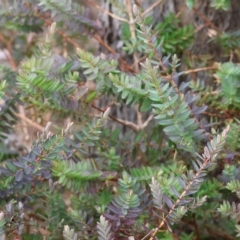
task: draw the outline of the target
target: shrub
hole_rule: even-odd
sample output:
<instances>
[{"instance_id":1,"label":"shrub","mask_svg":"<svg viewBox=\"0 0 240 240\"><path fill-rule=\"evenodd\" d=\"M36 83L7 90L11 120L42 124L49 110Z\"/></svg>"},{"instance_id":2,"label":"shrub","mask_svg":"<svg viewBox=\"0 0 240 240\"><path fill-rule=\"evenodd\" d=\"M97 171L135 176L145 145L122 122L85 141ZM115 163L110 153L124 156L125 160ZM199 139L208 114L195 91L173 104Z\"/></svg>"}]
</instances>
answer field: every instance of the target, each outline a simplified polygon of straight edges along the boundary
<instances>
[{"instance_id":1,"label":"shrub","mask_svg":"<svg viewBox=\"0 0 240 240\"><path fill-rule=\"evenodd\" d=\"M189 62L188 58L178 59L177 54L181 56L194 40L194 29L192 25L179 27L179 20L172 13L161 23L153 24L153 19L145 17L140 8L127 2L127 9L121 34L124 45L124 56L110 55L94 52L88 47L81 47L94 38L110 49L98 34L101 29L97 21L91 20L84 8L70 1L44 0L26 2L20 1L0 1L1 7L0 11L2 32L0 38L6 49L10 65L1 65L0 95L1 99L0 120L1 157L0 178L0 239L117 239L211 239L234 239L235 231L240 235L239 215L240 177L238 165L240 141L239 109L240 105L240 68L237 63L223 62L202 68L185 70L181 67L182 61ZM228 54L239 47L237 32L219 34L212 39ZM128 121L114 116L115 105L121 105L135 113L137 121ZM188 74L209 69L209 81L189 80ZM212 1L212 6L226 10L229 2ZM98 104L105 96L109 101L103 110ZM12 136L23 141L15 148ZM190 8L195 1L186 1ZM134 59L132 67L126 62ZM64 48L61 54L57 54L59 48ZM16 129L22 125L22 132Z\"/></svg>"}]
</instances>

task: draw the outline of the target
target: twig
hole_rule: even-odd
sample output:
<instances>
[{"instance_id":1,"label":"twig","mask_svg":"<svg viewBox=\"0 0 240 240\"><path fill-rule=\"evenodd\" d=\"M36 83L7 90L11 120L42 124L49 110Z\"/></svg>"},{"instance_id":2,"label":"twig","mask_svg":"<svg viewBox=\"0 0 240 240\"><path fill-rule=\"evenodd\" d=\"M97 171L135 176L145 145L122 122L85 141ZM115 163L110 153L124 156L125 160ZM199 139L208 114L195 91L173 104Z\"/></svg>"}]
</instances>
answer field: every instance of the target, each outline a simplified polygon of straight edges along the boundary
<instances>
[{"instance_id":1,"label":"twig","mask_svg":"<svg viewBox=\"0 0 240 240\"><path fill-rule=\"evenodd\" d=\"M20 118L27 123L37 129L41 131L43 130L43 127L37 123L35 122L34 122L25 116L25 115L17 113L15 113L14 112L15 116Z\"/></svg>"},{"instance_id":2,"label":"twig","mask_svg":"<svg viewBox=\"0 0 240 240\"><path fill-rule=\"evenodd\" d=\"M233 57L234 55L232 50L230 50L230 55L229 62L232 62L233 61Z\"/></svg>"},{"instance_id":3,"label":"twig","mask_svg":"<svg viewBox=\"0 0 240 240\"><path fill-rule=\"evenodd\" d=\"M60 35L66 40L74 46L81 49L83 48L77 43L66 35L65 33L60 30L57 30L57 33ZM51 26L52 22L48 22L50 23L47 25Z\"/></svg>"},{"instance_id":4,"label":"twig","mask_svg":"<svg viewBox=\"0 0 240 240\"><path fill-rule=\"evenodd\" d=\"M131 68L134 68L135 65L138 64L147 58L147 56L144 56L139 59L138 60L138 61L133 63L131 66Z\"/></svg>"},{"instance_id":5,"label":"twig","mask_svg":"<svg viewBox=\"0 0 240 240\"><path fill-rule=\"evenodd\" d=\"M114 121L123 125L130 128L131 129L135 132L137 133L140 130L144 129L153 118L155 116L151 115L150 115L146 121L145 121L143 125L140 126L135 124L132 122L124 120L122 120L118 118L116 118L110 115L107 116ZM104 110L103 110L93 104L91 106L95 109L103 113L106 111Z\"/></svg>"},{"instance_id":6,"label":"twig","mask_svg":"<svg viewBox=\"0 0 240 240\"><path fill-rule=\"evenodd\" d=\"M99 10L104 13L112 17L113 18L123 22L129 23L127 22L129 21L116 15L110 12L105 9L104 9L100 6L91 0L86 0L88 3L92 5Z\"/></svg>"},{"instance_id":7,"label":"twig","mask_svg":"<svg viewBox=\"0 0 240 240\"><path fill-rule=\"evenodd\" d=\"M205 92L204 95L217 95L221 93L221 91L216 91L218 90L210 92Z\"/></svg>"},{"instance_id":8,"label":"twig","mask_svg":"<svg viewBox=\"0 0 240 240\"><path fill-rule=\"evenodd\" d=\"M129 21L131 36L132 38L136 38L135 28L135 24L133 16L132 7L132 5L131 0L126 0L126 2L127 12L129 17Z\"/></svg>"},{"instance_id":9,"label":"twig","mask_svg":"<svg viewBox=\"0 0 240 240\"><path fill-rule=\"evenodd\" d=\"M145 240L155 229L152 229L148 234L144 236L141 240Z\"/></svg>"},{"instance_id":10,"label":"twig","mask_svg":"<svg viewBox=\"0 0 240 240\"><path fill-rule=\"evenodd\" d=\"M135 124L132 122L127 121L116 118L110 115L107 116L114 121L119 123L127 127L128 127L133 130L133 131L137 133L139 131L139 127ZM101 112L103 112L105 111L99 108L93 104L91 106L97 110Z\"/></svg>"},{"instance_id":11,"label":"twig","mask_svg":"<svg viewBox=\"0 0 240 240\"><path fill-rule=\"evenodd\" d=\"M154 116L152 115L150 115L146 121L142 124L142 128L148 127L147 126L151 120L152 120Z\"/></svg>"},{"instance_id":12,"label":"twig","mask_svg":"<svg viewBox=\"0 0 240 240\"><path fill-rule=\"evenodd\" d=\"M30 138L28 130L26 123L26 122L23 121L24 117L26 119L25 111L24 110L23 106L19 106L19 110L20 114L18 115L21 115L22 119L23 128L22 128L24 135L25 140L29 140Z\"/></svg>"},{"instance_id":13,"label":"twig","mask_svg":"<svg viewBox=\"0 0 240 240\"><path fill-rule=\"evenodd\" d=\"M213 67L205 67L196 69L188 70L184 71L184 74L186 74L202 71L214 69L218 69L220 67L216 66L211 66Z\"/></svg>"},{"instance_id":14,"label":"twig","mask_svg":"<svg viewBox=\"0 0 240 240\"><path fill-rule=\"evenodd\" d=\"M157 2L153 4L147 9L142 13L141 12L141 16L143 16L147 14L149 12L164 0L158 0Z\"/></svg>"}]
</instances>

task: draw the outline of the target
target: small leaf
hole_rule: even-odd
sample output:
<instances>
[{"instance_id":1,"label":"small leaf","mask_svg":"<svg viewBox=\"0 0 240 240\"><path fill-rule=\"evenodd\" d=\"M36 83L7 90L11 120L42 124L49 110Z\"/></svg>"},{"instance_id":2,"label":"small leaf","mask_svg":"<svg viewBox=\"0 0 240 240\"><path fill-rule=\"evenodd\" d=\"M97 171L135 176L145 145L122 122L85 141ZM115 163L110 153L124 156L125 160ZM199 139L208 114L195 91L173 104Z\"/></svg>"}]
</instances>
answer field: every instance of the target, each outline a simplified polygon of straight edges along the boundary
<instances>
[{"instance_id":1,"label":"small leaf","mask_svg":"<svg viewBox=\"0 0 240 240\"><path fill-rule=\"evenodd\" d=\"M186 187L186 185L183 179L179 177L178 176L178 180L182 188L185 189Z\"/></svg>"},{"instance_id":2,"label":"small leaf","mask_svg":"<svg viewBox=\"0 0 240 240\"><path fill-rule=\"evenodd\" d=\"M179 205L182 206L187 204L191 202L192 201L194 200L191 198L186 198L188 199L184 198L186 199L182 199L179 201Z\"/></svg>"},{"instance_id":3,"label":"small leaf","mask_svg":"<svg viewBox=\"0 0 240 240\"><path fill-rule=\"evenodd\" d=\"M24 175L22 170L18 170L16 173L15 178L16 181L21 181L22 180Z\"/></svg>"},{"instance_id":4,"label":"small leaf","mask_svg":"<svg viewBox=\"0 0 240 240\"><path fill-rule=\"evenodd\" d=\"M176 197L179 197L180 195L178 191L173 187L175 186L170 185L172 186L170 186L173 193Z\"/></svg>"},{"instance_id":5,"label":"small leaf","mask_svg":"<svg viewBox=\"0 0 240 240\"><path fill-rule=\"evenodd\" d=\"M169 208L171 209L173 205L173 202L172 201L168 196L164 195L164 199Z\"/></svg>"},{"instance_id":6,"label":"small leaf","mask_svg":"<svg viewBox=\"0 0 240 240\"><path fill-rule=\"evenodd\" d=\"M27 175L31 173L32 172L32 168L28 165L26 165L24 169L24 171Z\"/></svg>"},{"instance_id":7,"label":"small leaf","mask_svg":"<svg viewBox=\"0 0 240 240\"><path fill-rule=\"evenodd\" d=\"M151 109L151 105L152 101L148 98L144 99L140 106L140 111L144 112L150 110Z\"/></svg>"},{"instance_id":8,"label":"small leaf","mask_svg":"<svg viewBox=\"0 0 240 240\"><path fill-rule=\"evenodd\" d=\"M134 142L137 143L142 139L144 135L144 131L139 131L136 135L134 139Z\"/></svg>"},{"instance_id":9,"label":"small leaf","mask_svg":"<svg viewBox=\"0 0 240 240\"><path fill-rule=\"evenodd\" d=\"M185 83L187 82L183 82L180 84L179 91L183 91L185 89L189 86L190 82Z\"/></svg>"},{"instance_id":10,"label":"small leaf","mask_svg":"<svg viewBox=\"0 0 240 240\"><path fill-rule=\"evenodd\" d=\"M176 130L174 126L172 125L173 126L169 126L164 128L164 132L168 134L169 133L174 132L174 134Z\"/></svg>"},{"instance_id":11,"label":"small leaf","mask_svg":"<svg viewBox=\"0 0 240 240\"><path fill-rule=\"evenodd\" d=\"M8 162L5 162L5 167L6 165L7 169L11 170L10 171L15 173L17 169L16 166L15 167L12 163Z\"/></svg>"},{"instance_id":12,"label":"small leaf","mask_svg":"<svg viewBox=\"0 0 240 240\"><path fill-rule=\"evenodd\" d=\"M194 115L200 114L204 112L208 107L205 105L200 107L195 106L195 107L192 112L193 112Z\"/></svg>"},{"instance_id":13,"label":"small leaf","mask_svg":"<svg viewBox=\"0 0 240 240\"><path fill-rule=\"evenodd\" d=\"M86 103L90 103L97 95L97 93L94 89L94 91L91 91L86 97L85 103L86 101Z\"/></svg>"}]
</instances>

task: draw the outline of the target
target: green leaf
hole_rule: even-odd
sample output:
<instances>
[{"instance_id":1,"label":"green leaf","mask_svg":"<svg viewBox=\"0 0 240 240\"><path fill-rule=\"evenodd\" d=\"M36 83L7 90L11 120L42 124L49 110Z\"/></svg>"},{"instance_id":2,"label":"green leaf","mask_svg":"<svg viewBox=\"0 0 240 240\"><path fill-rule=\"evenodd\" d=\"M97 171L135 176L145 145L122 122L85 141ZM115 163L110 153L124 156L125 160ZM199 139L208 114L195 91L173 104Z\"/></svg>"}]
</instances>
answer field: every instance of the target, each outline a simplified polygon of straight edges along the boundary
<instances>
[{"instance_id":1,"label":"green leaf","mask_svg":"<svg viewBox=\"0 0 240 240\"><path fill-rule=\"evenodd\" d=\"M148 98L146 98L141 102L140 107L140 111L144 111L142 112L149 111L151 109L151 105L152 101Z\"/></svg>"},{"instance_id":2,"label":"green leaf","mask_svg":"<svg viewBox=\"0 0 240 240\"><path fill-rule=\"evenodd\" d=\"M130 27L129 29L129 24L124 22L123 22L121 26L122 26L122 39L125 40L129 40L131 36Z\"/></svg>"},{"instance_id":3,"label":"green leaf","mask_svg":"<svg viewBox=\"0 0 240 240\"><path fill-rule=\"evenodd\" d=\"M13 164L9 162L5 162L5 165L7 169L14 173L17 171L17 167L13 165Z\"/></svg>"},{"instance_id":4,"label":"green leaf","mask_svg":"<svg viewBox=\"0 0 240 240\"><path fill-rule=\"evenodd\" d=\"M144 131L139 131L136 135L134 139L134 142L137 143L142 139L144 135Z\"/></svg>"},{"instance_id":5,"label":"green leaf","mask_svg":"<svg viewBox=\"0 0 240 240\"><path fill-rule=\"evenodd\" d=\"M192 10L194 6L195 2L195 0L186 0L186 4L189 9Z\"/></svg>"},{"instance_id":6,"label":"green leaf","mask_svg":"<svg viewBox=\"0 0 240 240\"><path fill-rule=\"evenodd\" d=\"M91 91L87 96L85 100L86 103L91 103L89 102L93 101L93 99L97 96L97 92L94 90L95 91Z\"/></svg>"}]
</instances>

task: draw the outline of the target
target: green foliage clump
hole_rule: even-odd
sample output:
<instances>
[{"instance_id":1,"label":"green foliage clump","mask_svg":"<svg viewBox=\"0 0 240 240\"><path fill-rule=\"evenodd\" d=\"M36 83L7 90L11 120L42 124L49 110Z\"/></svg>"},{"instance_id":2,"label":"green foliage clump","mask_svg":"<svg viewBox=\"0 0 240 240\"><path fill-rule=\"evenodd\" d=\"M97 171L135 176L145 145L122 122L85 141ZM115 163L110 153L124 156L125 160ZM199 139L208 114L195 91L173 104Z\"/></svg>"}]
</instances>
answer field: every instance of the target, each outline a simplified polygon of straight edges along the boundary
<instances>
[{"instance_id":1,"label":"green foliage clump","mask_svg":"<svg viewBox=\"0 0 240 240\"><path fill-rule=\"evenodd\" d=\"M159 38L158 43L162 42L162 50L163 54L181 54L182 52L190 47L193 41L194 31L194 29L192 25L185 25L181 27L179 24L180 20L176 18L174 14L170 13L170 15L166 18L165 18L164 22L160 23L157 24L154 29L158 34L157 35L157 39Z\"/></svg>"},{"instance_id":2,"label":"green foliage clump","mask_svg":"<svg viewBox=\"0 0 240 240\"><path fill-rule=\"evenodd\" d=\"M225 63L222 65L217 73L217 75L220 79L222 88L222 92L225 98L224 101L225 106L227 107L230 105L232 105L238 109L239 109L240 105L240 67L236 64L229 62L230 63Z\"/></svg>"}]
</instances>

